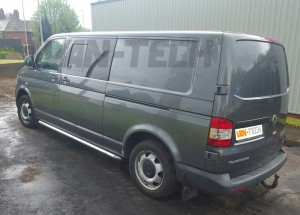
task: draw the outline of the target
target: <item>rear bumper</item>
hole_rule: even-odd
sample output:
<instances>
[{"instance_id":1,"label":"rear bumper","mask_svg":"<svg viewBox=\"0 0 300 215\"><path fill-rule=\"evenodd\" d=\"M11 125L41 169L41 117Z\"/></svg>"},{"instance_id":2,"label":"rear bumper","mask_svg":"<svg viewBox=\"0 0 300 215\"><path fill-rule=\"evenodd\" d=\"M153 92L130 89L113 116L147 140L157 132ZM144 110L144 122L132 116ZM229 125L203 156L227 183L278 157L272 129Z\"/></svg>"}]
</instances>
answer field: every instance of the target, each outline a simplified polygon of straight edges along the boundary
<instances>
[{"instance_id":1,"label":"rear bumper","mask_svg":"<svg viewBox=\"0 0 300 215\"><path fill-rule=\"evenodd\" d=\"M229 173L223 174L217 174L211 173L204 171L198 169L184 164L178 163L176 165L177 179L182 182L184 180L187 185L211 192L221 194L229 194L240 188L248 188L260 183L274 174L283 166L287 159L287 156L283 150L280 150L280 153L273 160L261 167L253 171L243 175L234 178L230 178Z\"/></svg>"}]
</instances>

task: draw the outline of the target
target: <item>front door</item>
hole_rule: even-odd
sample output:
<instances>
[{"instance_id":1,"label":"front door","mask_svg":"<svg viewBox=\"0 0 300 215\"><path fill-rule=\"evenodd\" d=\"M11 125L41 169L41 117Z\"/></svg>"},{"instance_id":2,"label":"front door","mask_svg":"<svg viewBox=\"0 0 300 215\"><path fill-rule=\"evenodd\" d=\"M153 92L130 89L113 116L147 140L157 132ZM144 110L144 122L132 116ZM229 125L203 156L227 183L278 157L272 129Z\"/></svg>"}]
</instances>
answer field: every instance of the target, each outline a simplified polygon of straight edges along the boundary
<instances>
[{"instance_id":1,"label":"front door","mask_svg":"<svg viewBox=\"0 0 300 215\"><path fill-rule=\"evenodd\" d=\"M57 99L58 95L59 73L60 73L63 59L64 48L66 39L64 38L56 38L47 42L43 47L38 53L35 58L35 66L31 76L33 79L28 87L30 90L33 102L36 112L38 118L43 119L51 123L53 120L53 118L56 114L55 100Z\"/></svg>"}]
</instances>

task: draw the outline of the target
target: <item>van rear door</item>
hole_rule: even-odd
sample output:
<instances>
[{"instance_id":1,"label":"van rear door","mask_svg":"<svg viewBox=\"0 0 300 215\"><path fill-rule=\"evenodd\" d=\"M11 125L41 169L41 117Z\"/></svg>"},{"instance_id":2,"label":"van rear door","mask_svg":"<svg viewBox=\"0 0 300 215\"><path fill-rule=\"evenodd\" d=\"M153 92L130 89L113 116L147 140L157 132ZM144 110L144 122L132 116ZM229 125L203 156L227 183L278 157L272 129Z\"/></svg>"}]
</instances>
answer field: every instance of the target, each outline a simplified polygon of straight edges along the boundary
<instances>
[{"instance_id":1,"label":"van rear door","mask_svg":"<svg viewBox=\"0 0 300 215\"><path fill-rule=\"evenodd\" d=\"M238 176L251 171L262 166L272 160L280 153L285 133L284 129L288 106L288 72L284 47L283 46L268 39L248 35L236 34L224 34L221 61L218 80L218 85L228 89L228 95L216 95L213 111L213 116L227 119L233 122L232 143L229 147L208 147L208 151L212 151L217 152L219 156L217 161L206 161L206 169L211 171L220 173L229 172L232 177Z\"/></svg>"}]
</instances>

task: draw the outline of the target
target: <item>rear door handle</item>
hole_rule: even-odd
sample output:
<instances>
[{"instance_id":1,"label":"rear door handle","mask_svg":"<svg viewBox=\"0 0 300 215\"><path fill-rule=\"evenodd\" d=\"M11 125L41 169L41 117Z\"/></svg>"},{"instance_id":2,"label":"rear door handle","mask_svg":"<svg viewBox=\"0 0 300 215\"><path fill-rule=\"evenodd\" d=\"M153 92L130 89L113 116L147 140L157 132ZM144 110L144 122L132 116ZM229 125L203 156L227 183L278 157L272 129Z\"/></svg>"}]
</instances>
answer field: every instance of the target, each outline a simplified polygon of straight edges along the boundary
<instances>
[{"instance_id":1,"label":"rear door handle","mask_svg":"<svg viewBox=\"0 0 300 215\"><path fill-rule=\"evenodd\" d=\"M65 84L69 82L70 82L70 81L66 75L64 78L63 76L63 81Z\"/></svg>"}]
</instances>

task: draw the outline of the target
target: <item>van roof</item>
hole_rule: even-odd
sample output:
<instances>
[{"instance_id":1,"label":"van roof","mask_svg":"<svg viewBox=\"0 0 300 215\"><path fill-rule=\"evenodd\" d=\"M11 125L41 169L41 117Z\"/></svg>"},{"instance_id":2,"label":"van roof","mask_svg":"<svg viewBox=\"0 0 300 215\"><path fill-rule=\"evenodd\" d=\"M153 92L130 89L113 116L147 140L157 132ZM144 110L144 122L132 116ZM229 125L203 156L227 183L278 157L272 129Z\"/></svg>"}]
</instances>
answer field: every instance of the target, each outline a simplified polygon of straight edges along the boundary
<instances>
[{"instance_id":1,"label":"van roof","mask_svg":"<svg viewBox=\"0 0 300 215\"><path fill-rule=\"evenodd\" d=\"M64 36L74 36L72 35L78 36L80 35L91 36L107 35L111 36L136 36L143 36L148 35L152 36L163 35L191 35L210 34L222 34L225 32L217 31L110 31L102 32L98 31L100 32L81 32L67 33L57 34L55 35Z\"/></svg>"},{"instance_id":2,"label":"van roof","mask_svg":"<svg viewBox=\"0 0 300 215\"><path fill-rule=\"evenodd\" d=\"M237 32L223 31L108 31L102 32L98 31L100 32L80 32L66 33L56 34L51 37L66 36L103 36L124 37L128 36L133 37L137 37L141 36L143 37L147 36L154 37L166 36L179 37L196 37L202 35L225 35L229 37L233 37L241 39L256 40L265 41L274 43L278 43L277 41L271 38L268 38L254 35Z\"/></svg>"}]
</instances>

